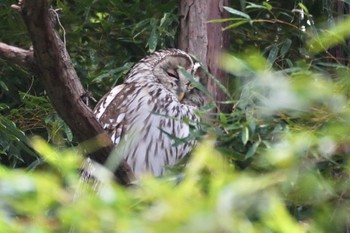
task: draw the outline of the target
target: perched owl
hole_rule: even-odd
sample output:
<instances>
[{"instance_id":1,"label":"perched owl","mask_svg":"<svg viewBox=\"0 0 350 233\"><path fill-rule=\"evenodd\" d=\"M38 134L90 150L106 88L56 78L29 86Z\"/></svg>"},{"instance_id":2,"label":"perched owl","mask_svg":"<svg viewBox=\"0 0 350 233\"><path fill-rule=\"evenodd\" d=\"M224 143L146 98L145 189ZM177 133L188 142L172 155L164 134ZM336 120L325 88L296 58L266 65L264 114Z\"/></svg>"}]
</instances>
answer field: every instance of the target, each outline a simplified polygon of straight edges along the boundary
<instances>
[{"instance_id":1,"label":"perched owl","mask_svg":"<svg viewBox=\"0 0 350 233\"><path fill-rule=\"evenodd\" d=\"M115 87L101 99L94 109L94 114L103 127L107 131L115 145L114 157L125 158L136 178L146 172L159 176L163 174L166 166L173 165L191 151L196 141L186 139L190 133L190 128L195 127L200 120L196 112L205 102L205 96L190 80L181 69L186 70L196 82L206 86L207 73L195 59L183 51L176 49L169 49L156 52L140 60L130 71L121 85Z\"/></svg>"}]
</instances>

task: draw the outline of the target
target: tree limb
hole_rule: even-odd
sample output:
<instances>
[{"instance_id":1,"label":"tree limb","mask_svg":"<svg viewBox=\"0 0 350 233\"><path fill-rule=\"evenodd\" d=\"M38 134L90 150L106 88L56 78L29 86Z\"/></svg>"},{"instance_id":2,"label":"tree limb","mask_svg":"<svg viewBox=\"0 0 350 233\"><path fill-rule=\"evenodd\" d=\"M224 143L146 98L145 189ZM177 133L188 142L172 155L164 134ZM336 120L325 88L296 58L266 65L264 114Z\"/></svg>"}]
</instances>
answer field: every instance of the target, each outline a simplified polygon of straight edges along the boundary
<instances>
[{"instance_id":1,"label":"tree limb","mask_svg":"<svg viewBox=\"0 0 350 233\"><path fill-rule=\"evenodd\" d=\"M0 58L1 58L17 65L25 69L29 69L32 70L35 66L33 54L33 51L29 50L27 50L13 46L8 45L0 42Z\"/></svg>"},{"instance_id":2,"label":"tree limb","mask_svg":"<svg viewBox=\"0 0 350 233\"><path fill-rule=\"evenodd\" d=\"M103 165L113 148L112 142L99 123L90 108L85 104L84 99L87 95L76 73L64 44L54 29L53 21L50 16L47 0L26 0L20 2L18 7L11 6L21 13L33 44L34 56L34 61L37 67L38 76L42 81L48 96L57 112L68 125L81 143L99 135L97 141L101 149L88 155L93 159ZM30 65L24 55L26 51L11 46L8 55L2 55L5 59L10 60L20 65ZM129 184L133 176L130 168L124 161L115 173L119 182L123 184ZM17 55L11 57L11 53Z\"/></svg>"}]
</instances>

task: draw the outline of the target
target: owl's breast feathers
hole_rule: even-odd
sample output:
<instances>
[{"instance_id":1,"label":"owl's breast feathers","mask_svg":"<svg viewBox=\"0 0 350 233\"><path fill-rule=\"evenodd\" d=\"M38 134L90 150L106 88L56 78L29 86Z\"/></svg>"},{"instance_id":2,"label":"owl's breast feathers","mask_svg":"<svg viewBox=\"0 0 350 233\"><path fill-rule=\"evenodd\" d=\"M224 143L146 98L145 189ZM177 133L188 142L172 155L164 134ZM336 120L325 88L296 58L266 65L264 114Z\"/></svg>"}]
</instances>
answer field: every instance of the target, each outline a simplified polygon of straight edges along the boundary
<instances>
[{"instance_id":1,"label":"owl's breast feathers","mask_svg":"<svg viewBox=\"0 0 350 233\"><path fill-rule=\"evenodd\" d=\"M163 175L165 166L174 164L180 159L190 152L195 143L195 140L186 140L190 133L190 128L189 124L196 125L200 118L195 114L196 107L180 103L175 95L169 92L158 83L152 83L144 85L135 82L131 82L115 87L106 95L101 100L94 110L95 115L104 128L109 134L112 140L116 145L115 153L113 155L125 159L134 172L136 177L145 172L150 172L156 176Z\"/></svg>"}]
</instances>

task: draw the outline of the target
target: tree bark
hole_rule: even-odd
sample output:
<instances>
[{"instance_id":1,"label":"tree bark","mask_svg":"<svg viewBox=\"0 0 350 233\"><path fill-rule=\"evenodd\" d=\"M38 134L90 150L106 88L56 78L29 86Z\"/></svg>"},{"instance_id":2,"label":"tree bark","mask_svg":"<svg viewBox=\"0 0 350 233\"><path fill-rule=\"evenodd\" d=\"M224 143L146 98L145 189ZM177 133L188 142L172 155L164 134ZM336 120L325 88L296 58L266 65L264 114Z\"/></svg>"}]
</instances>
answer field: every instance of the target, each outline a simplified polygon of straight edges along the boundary
<instances>
[{"instance_id":1,"label":"tree bark","mask_svg":"<svg viewBox=\"0 0 350 233\"><path fill-rule=\"evenodd\" d=\"M347 17L350 12L350 4L340 0L333 0L333 11L335 15L337 21L340 21L344 19L344 17ZM339 45L332 48L328 51L335 57L331 59L334 59L344 65L349 65L349 55L341 45ZM346 44L348 48L350 45L350 39L346 39Z\"/></svg>"},{"instance_id":2,"label":"tree bark","mask_svg":"<svg viewBox=\"0 0 350 233\"><path fill-rule=\"evenodd\" d=\"M195 55L200 60L208 65L208 70L223 86L228 87L228 77L224 71L219 68L218 62L220 53L228 47L229 39L228 32L222 30L224 24L220 23L208 23L209 20L218 19L227 17L227 13L223 10L223 6L228 6L228 0L215 0L205 1L181 0L179 9L180 17L180 28L178 41L179 43L179 48ZM212 93L214 98L218 103L220 110L226 112L230 111L231 106L221 103L227 99L226 94L218 86L213 79L209 79L207 87L209 92Z\"/></svg>"},{"instance_id":3,"label":"tree bark","mask_svg":"<svg viewBox=\"0 0 350 233\"><path fill-rule=\"evenodd\" d=\"M26 69L28 69L28 71L32 71L36 69L36 65L34 61L33 51L29 50L27 50L12 46L0 42L0 58L1 58L10 62Z\"/></svg>"},{"instance_id":4,"label":"tree bark","mask_svg":"<svg viewBox=\"0 0 350 233\"><path fill-rule=\"evenodd\" d=\"M84 142L93 138L97 138L95 146L92 150L100 149L89 154L89 157L101 164L105 162L113 147L112 142L99 123L90 108L85 104L84 99L89 98L77 75L67 51L65 45L59 37L54 28L53 20L49 15L57 15L48 13L53 9L49 10L47 0L26 0L21 2L21 5L12 7L21 12L33 44L34 57L30 51L0 44L0 56L19 65L26 66L27 69L30 64L34 66L38 76L42 81L48 96L57 112L71 129L80 142ZM115 173L117 180L122 184L129 184L133 175L128 165L124 161Z\"/></svg>"}]
</instances>

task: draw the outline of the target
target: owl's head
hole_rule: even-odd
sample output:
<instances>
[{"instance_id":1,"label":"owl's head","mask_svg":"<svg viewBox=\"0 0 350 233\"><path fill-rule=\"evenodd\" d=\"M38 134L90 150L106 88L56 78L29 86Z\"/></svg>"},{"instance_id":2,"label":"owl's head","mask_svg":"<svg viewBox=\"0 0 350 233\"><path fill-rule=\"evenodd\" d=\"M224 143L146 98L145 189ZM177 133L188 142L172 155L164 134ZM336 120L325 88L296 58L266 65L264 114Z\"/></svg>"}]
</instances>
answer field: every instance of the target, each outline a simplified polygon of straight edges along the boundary
<instances>
[{"instance_id":1,"label":"owl's head","mask_svg":"<svg viewBox=\"0 0 350 233\"><path fill-rule=\"evenodd\" d=\"M169 49L155 52L141 60L131 71L129 77L132 76L135 69L142 73L144 73L143 78L145 78L149 81L155 81L162 84L167 90L177 96L179 101L188 104L194 105L203 104L204 99L199 91L190 79L189 75L193 78L195 82L198 82L205 86L208 78L206 71L196 59L180 49ZM147 74L146 70L151 72L151 74ZM197 100L191 100L195 98ZM193 103L195 102L201 102L199 103Z\"/></svg>"}]
</instances>

